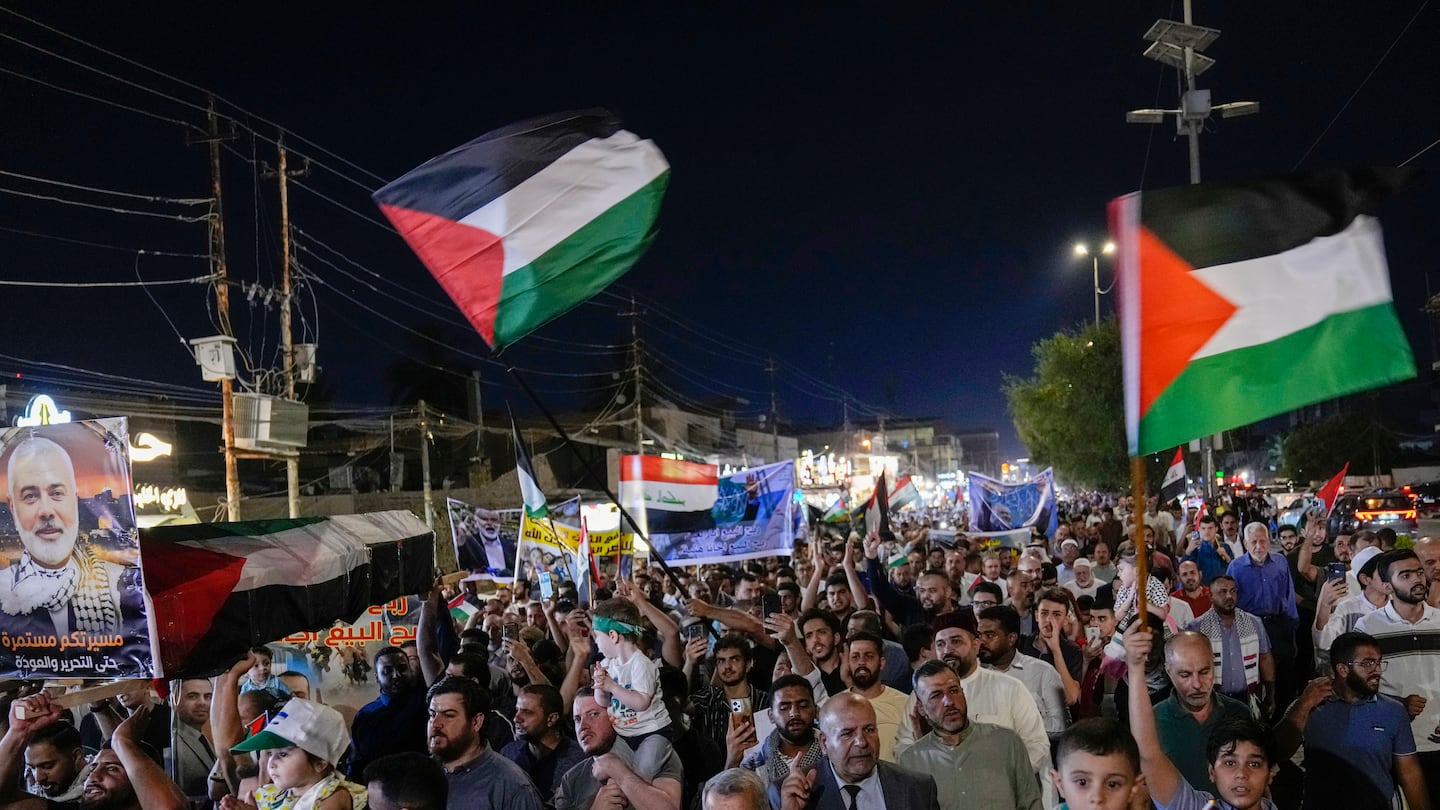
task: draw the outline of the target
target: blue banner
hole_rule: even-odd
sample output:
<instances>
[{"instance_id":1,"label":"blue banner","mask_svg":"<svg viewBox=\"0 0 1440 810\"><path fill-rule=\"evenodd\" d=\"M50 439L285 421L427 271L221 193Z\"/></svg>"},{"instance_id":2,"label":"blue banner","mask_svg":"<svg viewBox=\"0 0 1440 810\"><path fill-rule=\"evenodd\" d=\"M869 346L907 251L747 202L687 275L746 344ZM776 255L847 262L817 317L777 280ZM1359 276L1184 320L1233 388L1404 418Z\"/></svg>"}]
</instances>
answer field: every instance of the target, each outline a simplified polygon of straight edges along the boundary
<instances>
[{"instance_id":1,"label":"blue banner","mask_svg":"<svg viewBox=\"0 0 1440 810\"><path fill-rule=\"evenodd\" d=\"M669 563L681 565L724 563L791 553L795 536L795 465L792 460L744 470L718 478L716 498L711 511L715 527L691 532L650 535L649 540L653 548Z\"/></svg>"},{"instance_id":2,"label":"blue banner","mask_svg":"<svg viewBox=\"0 0 1440 810\"><path fill-rule=\"evenodd\" d=\"M1058 515L1052 469L1048 468L1026 482L1015 484L1006 484L976 473L969 473L970 534L996 534L1040 526L1048 536L1053 536L1058 528Z\"/></svg>"}]
</instances>

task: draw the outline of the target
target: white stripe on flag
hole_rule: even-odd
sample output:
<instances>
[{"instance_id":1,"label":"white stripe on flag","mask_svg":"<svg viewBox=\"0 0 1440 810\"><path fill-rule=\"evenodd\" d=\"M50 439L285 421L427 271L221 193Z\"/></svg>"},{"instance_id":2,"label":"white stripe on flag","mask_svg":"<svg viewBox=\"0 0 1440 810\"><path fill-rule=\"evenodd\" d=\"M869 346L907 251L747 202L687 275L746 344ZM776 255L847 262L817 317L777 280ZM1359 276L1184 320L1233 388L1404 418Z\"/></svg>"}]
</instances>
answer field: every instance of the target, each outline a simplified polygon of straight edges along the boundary
<instances>
[{"instance_id":1,"label":"white stripe on flag","mask_svg":"<svg viewBox=\"0 0 1440 810\"><path fill-rule=\"evenodd\" d=\"M621 481L620 500L627 505L643 503L645 509L658 511L687 512L710 509L714 506L718 493L718 487L714 485L681 484L651 481Z\"/></svg>"},{"instance_id":2,"label":"white stripe on flag","mask_svg":"<svg viewBox=\"0 0 1440 810\"><path fill-rule=\"evenodd\" d=\"M670 167L654 144L622 129L608 138L587 140L487 205L463 217L459 222L497 234L504 239L503 276L527 266L575 232L667 171Z\"/></svg>"},{"instance_id":3,"label":"white stripe on flag","mask_svg":"<svg viewBox=\"0 0 1440 810\"><path fill-rule=\"evenodd\" d=\"M1198 269L1192 275L1239 308L1191 359L1196 359L1265 343L1317 324L1332 315L1392 301L1392 293L1379 220L1368 216L1359 216L1341 233L1316 238L1306 244L1280 254Z\"/></svg>"}]
</instances>

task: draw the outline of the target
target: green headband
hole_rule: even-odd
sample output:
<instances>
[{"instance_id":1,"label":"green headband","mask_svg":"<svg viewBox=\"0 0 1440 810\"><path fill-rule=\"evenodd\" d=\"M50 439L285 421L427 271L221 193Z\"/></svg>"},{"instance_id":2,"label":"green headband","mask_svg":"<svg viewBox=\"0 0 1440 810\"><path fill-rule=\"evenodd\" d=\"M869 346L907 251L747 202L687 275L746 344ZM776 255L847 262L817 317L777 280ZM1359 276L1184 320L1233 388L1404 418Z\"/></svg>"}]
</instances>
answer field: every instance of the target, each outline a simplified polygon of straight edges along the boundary
<instances>
[{"instance_id":1,"label":"green headband","mask_svg":"<svg viewBox=\"0 0 1440 810\"><path fill-rule=\"evenodd\" d=\"M606 633L614 631L622 635L633 636L641 636L643 632L642 628L636 625L603 616L595 616L592 621L593 629L601 633Z\"/></svg>"}]
</instances>

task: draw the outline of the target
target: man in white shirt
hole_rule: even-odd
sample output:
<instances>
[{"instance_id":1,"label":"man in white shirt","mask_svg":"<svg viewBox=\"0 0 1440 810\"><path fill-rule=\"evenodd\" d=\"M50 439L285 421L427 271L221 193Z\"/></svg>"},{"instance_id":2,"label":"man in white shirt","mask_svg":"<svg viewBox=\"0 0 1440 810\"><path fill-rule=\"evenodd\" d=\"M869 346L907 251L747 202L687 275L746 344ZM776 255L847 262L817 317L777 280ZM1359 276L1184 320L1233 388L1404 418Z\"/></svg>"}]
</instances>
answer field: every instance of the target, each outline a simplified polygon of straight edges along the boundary
<instances>
[{"instance_id":1,"label":"man in white shirt","mask_svg":"<svg viewBox=\"0 0 1440 810\"><path fill-rule=\"evenodd\" d=\"M1361 589L1359 593L1349 594L1344 580L1326 580L1321 588L1317 604L1316 616L1312 631L1316 656L1327 662L1329 648L1341 634L1353 631L1361 618L1384 607L1390 597L1376 571L1382 552L1376 547L1368 547L1352 558L1351 569L1357 575Z\"/></svg>"},{"instance_id":2,"label":"man in white shirt","mask_svg":"<svg viewBox=\"0 0 1440 810\"><path fill-rule=\"evenodd\" d=\"M895 762L894 741L899 728L906 720L907 694L884 684L881 679L886 663L883 640L873 633L861 631L852 635L846 642L846 653L851 683L849 691L869 700L875 712L880 744L879 759L888 762Z\"/></svg>"},{"instance_id":3,"label":"man in white shirt","mask_svg":"<svg viewBox=\"0 0 1440 810\"><path fill-rule=\"evenodd\" d=\"M1023 683L1035 700L1048 735L1053 739L1063 732L1068 724L1068 715L1063 685L1055 668L1043 660L1019 652L1019 618L1013 607L1002 605L982 611L978 617L978 658L985 667L1010 675Z\"/></svg>"},{"instance_id":4,"label":"man in white shirt","mask_svg":"<svg viewBox=\"0 0 1440 810\"><path fill-rule=\"evenodd\" d=\"M1419 760L1431 796L1440 796L1440 609L1427 604L1428 582L1422 563L1413 550L1405 549L1384 553L1378 558L1377 573L1392 597L1385 607L1360 618L1355 630L1375 637L1386 662L1380 691L1401 701L1409 712Z\"/></svg>"},{"instance_id":5,"label":"man in white shirt","mask_svg":"<svg viewBox=\"0 0 1440 810\"><path fill-rule=\"evenodd\" d=\"M1069 582L1062 582L1062 586L1072 593L1077 599L1081 596L1095 597L1101 583L1094 578L1092 562L1088 558L1080 557L1072 562L1073 577Z\"/></svg>"}]
</instances>

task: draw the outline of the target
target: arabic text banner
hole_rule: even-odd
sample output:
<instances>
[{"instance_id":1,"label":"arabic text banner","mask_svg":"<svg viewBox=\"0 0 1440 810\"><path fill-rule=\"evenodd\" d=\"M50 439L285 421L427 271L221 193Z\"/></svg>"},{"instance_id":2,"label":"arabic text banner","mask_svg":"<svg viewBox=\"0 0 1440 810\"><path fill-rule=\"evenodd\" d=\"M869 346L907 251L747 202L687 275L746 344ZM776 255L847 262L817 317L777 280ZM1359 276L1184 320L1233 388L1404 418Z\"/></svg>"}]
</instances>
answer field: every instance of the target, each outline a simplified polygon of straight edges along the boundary
<instances>
[{"instance_id":1,"label":"arabic text banner","mask_svg":"<svg viewBox=\"0 0 1440 810\"><path fill-rule=\"evenodd\" d=\"M693 499L711 502L704 528L691 531L649 534L650 543L657 553L669 563L683 565L729 562L791 553L794 541L795 465L792 460L745 470L718 478L713 498ZM647 519L653 517L654 511L646 509Z\"/></svg>"},{"instance_id":2,"label":"arabic text banner","mask_svg":"<svg viewBox=\"0 0 1440 810\"><path fill-rule=\"evenodd\" d=\"M14 429L0 442L0 490L8 494L10 510L0 521L0 552L7 560L0 574L0 678L147 678L157 676L142 572L130 472L128 423L124 417Z\"/></svg>"},{"instance_id":3,"label":"arabic text banner","mask_svg":"<svg viewBox=\"0 0 1440 810\"><path fill-rule=\"evenodd\" d=\"M986 535L1012 532L1018 529L1039 527L1052 537L1058 527L1058 515L1052 470L1048 468L1028 481L1016 484L1006 484L976 473L969 473L970 521L970 535Z\"/></svg>"}]
</instances>

